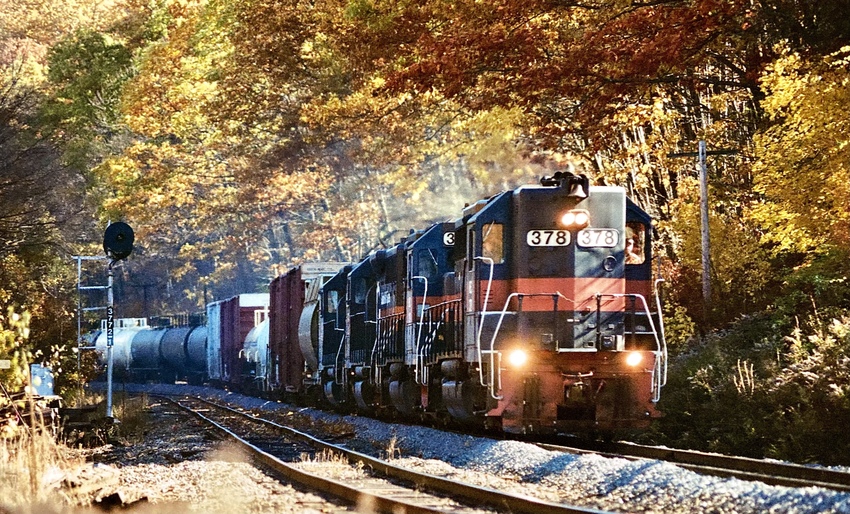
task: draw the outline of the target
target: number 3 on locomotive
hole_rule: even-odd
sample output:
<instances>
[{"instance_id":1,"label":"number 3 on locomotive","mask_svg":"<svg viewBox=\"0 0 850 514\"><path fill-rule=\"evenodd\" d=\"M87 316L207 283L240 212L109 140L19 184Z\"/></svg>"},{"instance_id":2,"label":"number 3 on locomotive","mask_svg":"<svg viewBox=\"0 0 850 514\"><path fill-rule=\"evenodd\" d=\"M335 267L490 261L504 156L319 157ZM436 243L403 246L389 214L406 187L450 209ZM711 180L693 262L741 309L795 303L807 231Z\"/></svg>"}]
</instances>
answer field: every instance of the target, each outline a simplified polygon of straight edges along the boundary
<instances>
[{"instance_id":1,"label":"number 3 on locomotive","mask_svg":"<svg viewBox=\"0 0 850 514\"><path fill-rule=\"evenodd\" d=\"M527 232L527 244L530 246L568 246L570 242L570 232L563 230L531 230Z\"/></svg>"}]
</instances>

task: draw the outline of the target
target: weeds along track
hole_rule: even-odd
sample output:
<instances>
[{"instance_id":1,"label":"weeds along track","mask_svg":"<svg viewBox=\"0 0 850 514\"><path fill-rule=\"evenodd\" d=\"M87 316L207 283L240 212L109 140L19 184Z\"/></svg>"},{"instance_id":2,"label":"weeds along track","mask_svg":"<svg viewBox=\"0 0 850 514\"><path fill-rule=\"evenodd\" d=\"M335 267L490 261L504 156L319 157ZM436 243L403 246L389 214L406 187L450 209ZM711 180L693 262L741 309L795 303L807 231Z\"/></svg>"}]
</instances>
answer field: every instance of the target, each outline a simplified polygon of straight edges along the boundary
<instances>
[{"instance_id":1,"label":"weeds along track","mask_svg":"<svg viewBox=\"0 0 850 514\"><path fill-rule=\"evenodd\" d=\"M653 446L648 446L625 442L609 442L596 445L585 445L581 448L551 444L539 444L540 448L571 453L594 453L608 457L621 457L631 459L647 459L665 461L701 474L723 477L731 477L743 480L758 481L771 485L791 487L817 487L846 492L850 491L850 473L834 469L767 460Z\"/></svg>"},{"instance_id":2,"label":"weeds along track","mask_svg":"<svg viewBox=\"0 0 850 514\"><path fill-rule=\"evenodd\" d=\"M234 408L197 397L162 397L207 423L223 436L236 442L258 462L289 480L339 498L346 502L381 512L430 513L477 513L490 511L536 513L599 513L604 511L548 502L479 487L420 473L393 465L391 461L373 457L338 446L297 430Z\"/></svg>"}]
</instances>

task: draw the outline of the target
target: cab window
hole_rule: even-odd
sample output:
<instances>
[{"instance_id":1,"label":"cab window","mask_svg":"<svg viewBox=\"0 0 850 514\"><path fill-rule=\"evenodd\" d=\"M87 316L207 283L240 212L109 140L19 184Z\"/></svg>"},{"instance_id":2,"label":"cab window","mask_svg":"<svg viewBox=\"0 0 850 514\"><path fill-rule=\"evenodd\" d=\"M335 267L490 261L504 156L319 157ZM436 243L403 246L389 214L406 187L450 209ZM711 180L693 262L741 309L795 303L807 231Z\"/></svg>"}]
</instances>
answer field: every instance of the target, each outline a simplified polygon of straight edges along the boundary
<instances>
[{"instance_id":1,"label":"cab window","mask_svg":"<svg viewBox=\"0 0 850 514\"><path fill-rule=\"evenodd\" d=\"M425 277L430 280L436 278L438 271L438 267L436 257L431 249L423 249L418 252L418 275Z\"/></svg>"},{"instance_id":2,"label":"cab window","mask_svg":"<svg viewBox=\"0 0 850 514\"><path fill-rule=\"evenodd\" d=\"M353 290L353 299L355 304L361 305L365 303L367 294L367 286L365 278L357 278L351 281L351 286Z\"/></svg>"},{"instance_id":3,"label":"cab window","mask_svg":"<svg viewBox=\"0 0 850 514\"><path fill-rule=\"evenodd\" d=\"M498 223L493 222L482 226L482 256L491 259L495 265L504 262L504 252L503 229L503 225Z\"/></svg>"},{"instance_id":4,"label":"cab window","mask_svg":"<svg viewBox=\"0 0 850 514\"><path fill-rule=\"evenodd\" d=\"M640 223L636 223L632 222L627 224L625 238L625 250L624 255L626 264L641 264L645 261L644 244L645 226Z\"/></svg>"},{"instance_id":5,"label":"cab window","mask_svg":"<svg viewBox=\"0 0 850 514\"><path fill-rule=\"evenodd\" d=\"M331 314L336 312L339 300L339 292L336 290L330 290L325 293L325 312Z\"/></svg>"}]
</instances>

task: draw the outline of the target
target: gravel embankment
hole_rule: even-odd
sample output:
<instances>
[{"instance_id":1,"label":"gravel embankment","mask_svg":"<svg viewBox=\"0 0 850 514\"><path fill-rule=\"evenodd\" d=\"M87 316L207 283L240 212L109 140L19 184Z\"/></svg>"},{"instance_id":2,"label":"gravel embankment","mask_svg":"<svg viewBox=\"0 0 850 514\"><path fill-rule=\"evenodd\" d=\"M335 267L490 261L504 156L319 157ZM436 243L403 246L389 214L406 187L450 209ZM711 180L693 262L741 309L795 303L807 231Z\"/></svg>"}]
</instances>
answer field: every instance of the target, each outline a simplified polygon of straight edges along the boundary
<instances>
[{"instance_id":1,"label":"gravel embankment","mask_svg":"<svg viewBox=\"0 0 850 514\"><path fill-rule=\"evenodd\" d=\"M247 409L263 409L287 416L308 416L316 425L345 423L357 432L356 438L345 443L357 450L378 455L396 454L395 463L455 479L542 498L612 511L665 513L720 512L751 513L775 512L812 513L850 513L850 494L818 488L792 488L766 485L762 483L700 475L661 461L633 461L589 455L576 456L541 449L531 444L452 434L428 428L386 423L358 416L345 416L258 399L215 389L157 385L143 386L148 393L206 393ZM270 512L261 503L281 501L275 512L290 512L293 506L282 500L291 494L285 486L278 485L246 464L213 452L204 454L205 461L192 460L168 465L161 463L122 465L122 475L127 480L151 480L146 486L167 501L187 501L205 511L234 505L226 503L234 498L245 498L241 505L252 506L250 512ZM251 494L238 492L243 487L263 487L270 492L254 496L263 500L250 500ZM200 493L206 483L233 484L227 488L216 488L216 494ZM126 385L128 391L141 390L142 386ZM221 473L220 477L209 478L205 473ZM174 489L187 488L179 497ZM209 472L195 468L210 465ZM157 474L173 477L159 480ZM249 512L242 508L227 512Z\"/></svg>"}]
</instances>

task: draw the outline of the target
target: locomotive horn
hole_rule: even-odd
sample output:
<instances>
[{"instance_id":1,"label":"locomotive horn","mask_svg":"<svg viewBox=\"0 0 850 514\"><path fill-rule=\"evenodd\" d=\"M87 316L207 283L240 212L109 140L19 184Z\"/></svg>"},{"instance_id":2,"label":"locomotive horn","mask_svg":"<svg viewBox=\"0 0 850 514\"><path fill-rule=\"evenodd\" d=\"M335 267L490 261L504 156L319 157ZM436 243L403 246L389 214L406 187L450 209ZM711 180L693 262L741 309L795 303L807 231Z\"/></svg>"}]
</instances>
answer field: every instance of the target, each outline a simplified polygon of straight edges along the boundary
<instances>
[{"instance_id":1,"label":"locomotive horn","mask_svg":"<svg viewBox=\"0 0 850 514\"><path fill-rule=\"evenodd\" d=\"M583 174L577 176L571 175L566 178L564 185L570 188L567 196L573 198L582 199L587 198L588 194L587 192L589 183L587 176Z\"/></svg>"},{"instance_id":2,"label":"locomotive horn","mask_svg":"<svg viewBox=\"0 0 850 514\"><path fill-rule=\"evenodd\" d=\"M567 196L569 197L581 199L587 198L587 194L583 187L582 182L578 182L571 185L570 191Z\"/></svg>"}]
</instances>

